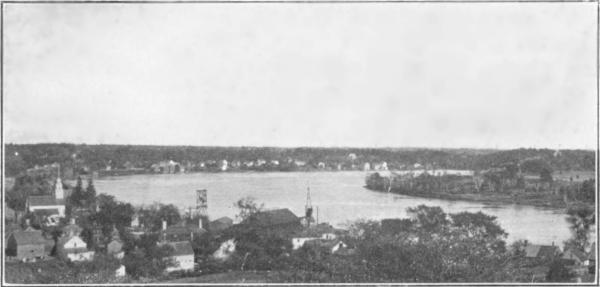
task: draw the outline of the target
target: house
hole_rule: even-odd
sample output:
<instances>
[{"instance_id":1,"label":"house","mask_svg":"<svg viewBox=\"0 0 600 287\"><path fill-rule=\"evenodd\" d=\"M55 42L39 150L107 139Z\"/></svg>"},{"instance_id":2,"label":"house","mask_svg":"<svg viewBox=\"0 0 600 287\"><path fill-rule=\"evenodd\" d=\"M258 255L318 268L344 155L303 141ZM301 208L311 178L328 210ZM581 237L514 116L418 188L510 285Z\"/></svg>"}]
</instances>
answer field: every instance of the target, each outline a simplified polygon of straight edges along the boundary
<instances>
[{"instance_id":1,"label":"house","mask_svg":"<svg viewBox=\"0 0 600 287\"><path fill-rule=\"evenodd\" d=\"M255 213L241 223L243 225L249 225L260 228L279 229L295 232L302 229L301 219L288 209L277 209L275 210L263 211Z\"/></svg>"},{"instance_id":2,"label":"house","mask_svg":"<svg viewBox=\"0 0 600 287\"><path fill-rule=\"evenodd\" d=\"M236 243L234 239L229 239L229 240L222 242L220 246L213 254L213 258L223 261L228 259L235 251L236 247Z\"/></svg>"},{"instance_id":3,"label":"house","mask_svg":"<svg viewBox=\"0 0 600 287\"><path fill-rule=\"evenodd\" d=\"M65 217L65 207L64 192L62 182L59 176L57 178L53 195L47 195L29 196L26 201L26 207L28 212L34 213L38 211L46 212L51 214L50 217L54 217L61 218ZM57 222L59 220L53 220Z\"/></svg>"},{"instance_id":4,"label":"house","mask_svg":"<svg viewBox=\"0 0 600 287\"><path fill-rule=\"evenodd\" d=\"M371 166L370 163L366 162L368 163L364 163L363 167L363 171L367 171L371 170Z\"/></svg>"},{"instance_id":5,"label":"house","mask_svg":"<svg viewBox=\"0 0 600 287\"><path fill-rule=\"evenodd\" d=\"M551 246L545 245L541 245L527 244L524 248L526 258L549 259L551 259L558 255L560 251L558 247L553 245Z\"/></svg>"},{"instance_id":6,"label":"house","mask_svg":"<svg viewBox=\"0 0 600 287\"><path fill-rule=\"evenodd\" d=\"M120 238L119 233L117 229L113 227L113 232L112 230L111 238L107 244L106 245L106 251L108 255L112 255L114 257L118 259L122 259L124 256L123 245L124 245Z\"/></svg>"},{"instance_id":7,"label":"house","mask_svg":"<svg viewBox=\"0 0 600 287\"><path fill-rule=\"evenodd\" d=\"M44 238L41 231L31 229L21 230L13 232L9 237L6 244L6 256L13 257L24 262L29 261L34 261L38 259L42 259L49 255L49 253L46 249L46 245L48 244L48 240Z\"/></svg>"},{"instance_id":8,"label":"house","mask_svg":"<svg viewBox=\"0 0 600 287\"><path fill-rule=\"evenodd\" d=\"M173 173L181 173L185 172L183 166L179 163L172 160L168 160L170 161L162 161L157 164L152 164L151 169L156 173L172 174Z\"/></svg>"},{"instance_id":9,"label":"house","mask_svg":"<svg viewBox=\"0 0 600 287\"><path fill-rule=\"evenodd\" d=\"M320 169L325 169L326 166L324 162L318 162L317 167Z\"/></svg>"},{"instance_id":10,"label":"house","mask_svg":"<svg viewBox=\"0 0 600 287\"><path fill-rule=\"evenodd\" d=\"M124 277L126 274L126 269L124 265L120 265L118 269L115 270L115 277Z\"/></svg>"},{"instance_id":11,"label":"house","mask_svg":"<svg viewBox=\"0 0 600 287\"><path fill-rule=\"evenodd\" d=\"M191 243L188 241L181 241L179 242L171 242L163 243L172 248L172 252L168 258L174 261L175 266L171 266L166 268L166 272L183 271L194 271L194 252Z\"/></svg>"},{"instance_id":12,"label":"house","mask_svg":"<svg viewBox=\"0 0 600 287\"><path fill-rule=\"evenodd\" d=\"M71 220L71 223L63 228L63 234L57 241L56 248L56 252L59 258L75 262L78 261L87 261L92 260L94 255L94 251L88 250L86 242L81 239L80 235L82 228L75 224L75 220Z\"/></svg>"},{"instance_id":13,"label":"house","mask_svg":"<svg viewBox=\"0 0 600 287\"><path fill-rule=\"evenodd\" d=\"M222 217L220 218L210 222L209 225L211 231L217 233L222 231L232 226L233 224L233 219L232 219L228 217Z\"/></svg>"},{"instance_id":14,"label":"house","mask_svg":"<svg viewBox=\"0 0 600 287\"><path fill-rule=\"evenodd\" d=\"M583 265L587 258L587 256L582 252L574 248L569 248L563 253L562 258L562 259L566 260L571 263L572 262L573 264L578 266Z\"/></svg>"},{"instance_id":15,"label":"house","mask_svg":"<svg viewBox=\"0 0 600 287\"><path fill-rule=\"evenodd\" d=\"M292 238L292 248L295 250L300 248L310 241L321 240L329 241L336 240L338 236L337 236L336 231L332 226L326 223L322 223L317 225L307 228L303 230L297 234Z\"/></svg>"}]
</instances>

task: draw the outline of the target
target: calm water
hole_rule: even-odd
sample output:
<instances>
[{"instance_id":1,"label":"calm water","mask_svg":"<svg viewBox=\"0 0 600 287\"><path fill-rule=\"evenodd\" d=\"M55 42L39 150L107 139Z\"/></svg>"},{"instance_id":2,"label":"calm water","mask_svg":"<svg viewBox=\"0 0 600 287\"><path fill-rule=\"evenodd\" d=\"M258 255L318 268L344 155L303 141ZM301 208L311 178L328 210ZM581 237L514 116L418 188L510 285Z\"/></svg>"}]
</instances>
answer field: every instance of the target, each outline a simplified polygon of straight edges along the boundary
<instances>
[{"instance_id":1,"label":"calm water","mask_svg":"<svg viewBox=\"0 0 600 287\"><path fill-rule=\"evenodd\" d=\"M449 213L465 211L474 212L481 211L496 216L500 224L509 234L508 241L526 239L533 243L544 244L556 243L562 247L562 242L570 237L570 233L563 210L550 210L526 206L512 205L490 206L481 203L420 198L369 191L363 188L366 172L304 172L282 173L207 173L164 175L141 175L117 177L99 179L95 182L98 192L113 195L119 200L138 205L157 202L174 204L181 208L193 207L195 203L195 189L208 189L209 214L212 219L224 216L234 217L238 210L232 205L237 199L247 196L252 196L260 203L264 203L266 208L288 208L298 215L303 214L306 197L306 187L310 185L313 206L318 206L320 222L329 222L334 225L341 226L350 220L363 219L378 219L398 217L407 217L406 208L423 204L434 206L439 206Z\"/></svg>"}]
</instances>

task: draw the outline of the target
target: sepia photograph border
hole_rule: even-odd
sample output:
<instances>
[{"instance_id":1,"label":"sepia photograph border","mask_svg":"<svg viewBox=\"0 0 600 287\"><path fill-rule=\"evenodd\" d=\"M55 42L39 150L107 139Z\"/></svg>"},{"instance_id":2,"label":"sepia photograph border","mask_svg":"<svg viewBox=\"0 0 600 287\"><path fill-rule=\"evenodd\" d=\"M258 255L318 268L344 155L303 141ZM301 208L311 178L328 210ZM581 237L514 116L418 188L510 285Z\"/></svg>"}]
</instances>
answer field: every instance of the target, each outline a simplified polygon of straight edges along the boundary
<instances>
[{"instance_id":1,"label":"sepia photograph border","mask_svg":"<svg viewBox=\"0 0 600 287\"><path fill-rule=\"evenodd\" d=\"M78 4L121 4L144 5L177 4L181 5L192 4L264 4L283 5L288 4L305 5L338 4L373 5L382 4L395 4L400 5L408 3L438 3L460 5L480 5L500 3L511 3L515 4L528 3L596 3L596 27L595 31L596 43L596 116L595 176L596 194L595 210L596 214L596 241L600 238L599 217L598 211L600 203L598 193L600 189L599 176L600 126L600 9L600 0L587 1L577 0L458 0L332 0L209 0L205 1L185 0L109 0L105 1L99 0L60 0L56 1L46 0L0 0L0 84L0 105L2 109L0 123L0 140L2 144L1 153L1 192L0 197L4 203L5 189L5 180L4 93L4 20L5 4L18 5L53 4L59 5ZM248 286L283 285L287 286L308 285L319 285L368 286L374 285L431 286L524 286L529 285L536 286L600 286L598 267L595 276L593 283L526 283L496 282L452 283L448 282L412 283L395 282L383 283L252 283L138 283L126 284L122 283L116 284L83 284L87 286L187 286L191 285L200 286ZM0 244L2 257L0 277L2 286L81 286L81 284L25 284L5 282L5 247L4 204L1 205L2 235L0 239ZM600 253L600 249L596 248L596 258Z\"/></svg>"}]
</instances>

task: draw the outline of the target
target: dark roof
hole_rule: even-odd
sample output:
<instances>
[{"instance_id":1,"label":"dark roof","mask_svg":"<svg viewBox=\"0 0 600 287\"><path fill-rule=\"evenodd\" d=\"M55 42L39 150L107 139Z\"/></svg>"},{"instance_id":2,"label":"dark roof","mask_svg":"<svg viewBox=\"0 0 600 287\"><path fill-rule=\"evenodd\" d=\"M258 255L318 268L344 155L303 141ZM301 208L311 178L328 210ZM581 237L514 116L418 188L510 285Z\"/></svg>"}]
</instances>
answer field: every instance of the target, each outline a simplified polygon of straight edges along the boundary
<instances>
[{"instance_id":1,"label":"dark roof","mask_svg":"<svg viewBox=\"0 0 600 287\"><path fill-rule=\"evenodd\" d=\"M172 234L174 235L183 234L197 233L195 234L207 232L205 231L207 230L202 229L195 225L174 225L167 227L167 228L164 232L169 235Z\"/></svg>"},{"instance_id":2,"label":"dark roof","mask_svg":"<svg viewBox=\"0 0 600 287\"><path fill-rule=\"evenodd\" d=\"M233 224L233 220L230 218L226 217L222 217L209 223L210 229L213 231L221 231L226 229L232 226Z\"/></svg>"},{"instance_id":3,"label":"dark roof","mask_svg":"<svg viewBox=\"0 0 600 287\"><path fill-rule=\"evenodd\" d=\"M525 257L535 257L540 258L547 257L551 257L558 253L559 251L557 246L537 245L529 245L525 246Z\"/></svg>"},{"instance_id":4,"label":"dark roof","mask_svg":"<svg viewBox=\"0 0 600 287\"><path fill-rule=\"evenodd\" d=\"M586 257L584 253L574 248L571 248L566 251L565 251L563 255L563 259L572 259L570 260L576 259L582 262L586 259Z\"/></svg>"},{"instance_id":5,"label":"dark roof","mask_svg":"<svg viewBox=\"0 0 600 287\"><path fill-rule=\"evenodd\" d=\"M12 235L15 239L18 245L45 245L46 243L46 239L42 236L42 232L38 230L34 230L30 231L16 231L12 233Z\"/></svg>"},{"instance_id":6,"label":"dark roof","mask_svg":"<svg viewBox=\"0 0 600 287\"><path fill-rule=\"evenodd\" d=\"M288 209L277 209L275 210L265 211L259 212L254 214L244 221L245 224L255 224L262 227L275 226L279 225L294 224L300 224L300 219L292 212Z\"/></svg>"},{"instance_id":7,"label":"dark roof","mask_svg":"<svg viewBox=\"0 0 600 287\"><path fill-rule=\"evenodd\" d=\"M188 241L182 241L178 242L170 242L166 243L167 245L172 247L174 252L170 255L172 256L189 255L193 255L194 253L191 243Z\"/></svg>"},{"instance_id":8,"label":"dark roof","mask_svg":"<svg viewBox=\"0 0 600 287\"><path fill-rule=\"evenodd\" d=\"M232 219L228 217L222 217L210 222L212 223L229 224L229 225L233 224L233 219Z\"/></svg>"},{"instance_id":9,"label":"dark roof","mask_svg":"<svg viewBox=\"0 0 600 287\"><path fill-rule=\"evenodd\" d=\"M53 196L48 195L45 195L41 196L30 196L28 197L29 205L32 206L41 206L60 205L64 205L64 199L57 199Z\"/></svg>"}]
</instances>

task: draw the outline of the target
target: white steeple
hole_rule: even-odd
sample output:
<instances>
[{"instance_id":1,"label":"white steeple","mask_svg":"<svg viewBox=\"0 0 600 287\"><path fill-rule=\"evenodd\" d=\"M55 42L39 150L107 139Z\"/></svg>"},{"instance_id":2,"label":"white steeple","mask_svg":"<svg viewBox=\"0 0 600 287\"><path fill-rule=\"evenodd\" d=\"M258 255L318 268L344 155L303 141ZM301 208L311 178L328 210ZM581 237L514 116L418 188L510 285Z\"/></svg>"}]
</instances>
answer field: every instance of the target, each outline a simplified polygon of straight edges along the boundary
<instances>
[{"instance_id":1,"label":"white steeple","mask_svg":"<svg viewBox=\"0 0 600 287\"><path fill-rule=\"evenodd\" d=\"M60 164L58 167L58 173L55 188L54 192L55 198L56 199L64 199L64 192L61 179L60 176Z\"/></svg>"}]
</instances>

